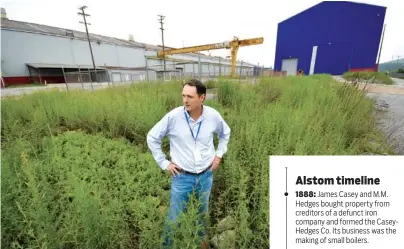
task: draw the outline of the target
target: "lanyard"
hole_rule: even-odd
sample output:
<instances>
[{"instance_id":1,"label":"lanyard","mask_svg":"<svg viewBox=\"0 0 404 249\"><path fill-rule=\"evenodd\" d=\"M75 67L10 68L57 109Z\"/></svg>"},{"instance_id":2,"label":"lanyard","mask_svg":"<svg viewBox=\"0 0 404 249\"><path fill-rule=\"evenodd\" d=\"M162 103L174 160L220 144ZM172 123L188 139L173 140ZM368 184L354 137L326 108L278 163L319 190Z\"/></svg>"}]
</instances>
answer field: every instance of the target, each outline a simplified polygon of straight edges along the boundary
<instances>
[{"instance_id":1,"label":"lanyard","mask_svg":"<svg viewBox=\"0 0 404 249\"><path fill-rule=\"evenodd\" d=\"M193 138L195 142L196 145L197 136L198 137L202 121L199 123L199 126L197 132L196 137L195 137L192 129L189 122L189 119L185 112L184 111L184 115L186 119L191 132Z\"/></svg>"}]
</instances>

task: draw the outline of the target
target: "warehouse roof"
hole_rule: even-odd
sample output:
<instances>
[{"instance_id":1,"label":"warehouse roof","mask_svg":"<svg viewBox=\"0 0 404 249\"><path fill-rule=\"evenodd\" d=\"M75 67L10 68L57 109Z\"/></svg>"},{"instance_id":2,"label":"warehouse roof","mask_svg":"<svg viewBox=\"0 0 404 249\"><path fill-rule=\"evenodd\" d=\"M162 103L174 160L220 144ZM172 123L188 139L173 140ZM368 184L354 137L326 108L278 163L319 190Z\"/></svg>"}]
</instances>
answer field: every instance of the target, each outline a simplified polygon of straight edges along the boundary
<instances>
[{"instance_id":1,"label":"warehouse roof","mask_svg":"<svg viewBox=\"0 0 404 249\"><path fill-rule=\"evenodd\" d=\"M1 29L18 31L35 33L39 34L43 34L56 36L69 37L77 39L87 40L87 36L85 32L78 31L45 25L32 23L13 20L5 19L1 19ZM146 50L157 51L162 50L161 46L154 45L136 42L131 41L117 38L94 34L89 33L90 40L94 42L98 42L117 45L120 46L146 48ZM220 58L215 56L210 56L200 53L202 57L213 58ZM188 55L195 56L199 53L189 53ZM245 65L252 65L252 64L244 62ZM221 58L225 61L229 62L230 60L225 59ZM167 46L166 46L166 48L172 48Z\"/></svg>"},{"instance_id":2,"label":"warehouse roof","mask_svg":"<svg viewBox=\"0 0 404 249\"><path fill-rule=\"evenodd\" d=\"M79 69L86 70L88 69L92 70L94 69L93 65L85 65L67 64L47 63L26 63L27 66L38 69ZM155 69L143 67L130 67L110 66L96 66L96 69L100 69L105 70L103 69L116 70L121 70L140 71L146 71L147 68L147 70L156 71Z\"/></svg>"},{"instance_id":3,"label":"warehouse roof","mask_svg":"<svg viewBox=\"0 0 404 249\"><path fill-rule=\"evenodd\" d=\"M57 68L74 69L78 68L85 69L93 69L93 66L91 65L77 65L67 64L43 63L26 63L27 66L29 66L33 68ZM104 69L104 67L100 67L98 66L95 68L100 69Z\"/></svg>"},{"instance_id":4,"label":"warehouse roof","mask_svg":"<svg viewBox=\"0 0 404 249\"><path fill-rule=\"evenodd\" d=\"M78 39L87 39L86 33L84 32L73 30L32 23L25 22L12 20L5 20L5 19L1 21L1 28L4 29L20 31L24 31L28 32L45 34L59 36L70 37ZM98 41L104 43L108 43L122 46L137 47L141 47L146 46L151 49L155 49L160 50L159 46L155 46L131 41L106 36L93 34L89 33L90 40L96 42Z\"/></svg>"}]
</instances>

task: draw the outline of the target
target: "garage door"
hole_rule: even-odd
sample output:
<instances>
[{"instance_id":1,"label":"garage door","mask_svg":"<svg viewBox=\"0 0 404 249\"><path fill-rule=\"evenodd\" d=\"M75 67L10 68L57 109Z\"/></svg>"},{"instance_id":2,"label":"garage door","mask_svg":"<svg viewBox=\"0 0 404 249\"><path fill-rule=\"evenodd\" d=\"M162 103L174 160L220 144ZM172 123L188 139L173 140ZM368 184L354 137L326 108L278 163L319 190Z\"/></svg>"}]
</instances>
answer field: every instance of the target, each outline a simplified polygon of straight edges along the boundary
<instances>
[{"instance_id":1,"label":"garage door","mask_svg":"<svg viewBox=\"0 0 404 249\"><path fill-rule=\"evenodd\" d=\"M297 71L298 62L298 58L293 58L291 59L283 59L282 62L282 71L286 71L287 73L287 75L296 75Z\"/></svg>"}]
</instances>

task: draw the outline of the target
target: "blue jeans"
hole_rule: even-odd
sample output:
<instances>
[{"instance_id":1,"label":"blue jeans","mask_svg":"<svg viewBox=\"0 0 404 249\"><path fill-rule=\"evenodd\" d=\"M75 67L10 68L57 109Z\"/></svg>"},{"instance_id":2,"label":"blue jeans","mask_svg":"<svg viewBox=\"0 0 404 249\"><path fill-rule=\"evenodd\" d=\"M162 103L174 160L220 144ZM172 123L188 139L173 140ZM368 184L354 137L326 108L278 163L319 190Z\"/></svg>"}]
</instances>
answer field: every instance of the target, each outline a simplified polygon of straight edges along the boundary
<instances>
[{"instance_id":1,"label":"blue jeans","mask_svg":"<svg viewBox=\"0 0 404 249\"><path fill-rule=\"evenodd\" d=\"M199 175L195 175L184 173L171 177L171 182L170 205L168 216L168 220L166 226L164 230L164 237L163 248L170 248L173 242L170 234L171 230L170 225L176 222L177 218L184 210L189 200L189 198L192 193L195 193L197 198L201 201L201 205L199 211L202 217L208 213L208 209L209 199L213 181L213 173L211 169L209 169L203 173ZM205 235L205 231L198 234L202 239ZM201 219L202 226L205 226L203 219Z\"/></svg>"}]
</instances>

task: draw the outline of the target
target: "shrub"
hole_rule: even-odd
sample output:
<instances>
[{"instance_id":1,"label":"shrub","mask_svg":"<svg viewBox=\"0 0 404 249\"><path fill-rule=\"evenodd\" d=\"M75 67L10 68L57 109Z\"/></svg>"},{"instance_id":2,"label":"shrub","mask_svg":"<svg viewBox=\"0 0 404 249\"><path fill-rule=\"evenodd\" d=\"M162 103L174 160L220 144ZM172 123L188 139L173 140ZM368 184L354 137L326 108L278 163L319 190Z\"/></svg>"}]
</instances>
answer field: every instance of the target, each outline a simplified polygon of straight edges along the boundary
<instances>
[{"instance_id":1,"label":"shrub","mask_svg":"<svg viewBox=\"0 0 404 249\"><path fill-rule=\"evenodd\" d=\"M343 74L343 78L349 81L357 81L369 83L380 84L392 85L393 83L392 79L385 73L381 72L347 72Z\"/></svg>"},{"instance_id":2,"label":"shrub","mask_svg":"<svg viewBox=\"0 0 404 249\"><path fill-rule=\"evenodd\" d=\"M204 83L207 89L212 89L217 87L217 82L212 80L211 80L204 82Z\"/></svg>"}]
</instances>

